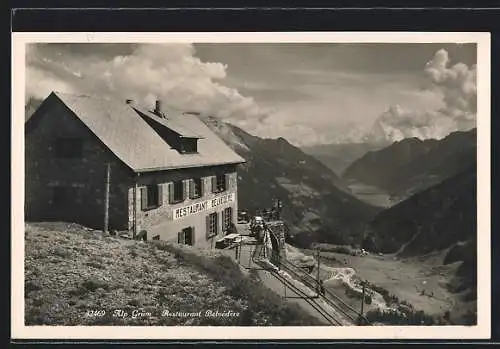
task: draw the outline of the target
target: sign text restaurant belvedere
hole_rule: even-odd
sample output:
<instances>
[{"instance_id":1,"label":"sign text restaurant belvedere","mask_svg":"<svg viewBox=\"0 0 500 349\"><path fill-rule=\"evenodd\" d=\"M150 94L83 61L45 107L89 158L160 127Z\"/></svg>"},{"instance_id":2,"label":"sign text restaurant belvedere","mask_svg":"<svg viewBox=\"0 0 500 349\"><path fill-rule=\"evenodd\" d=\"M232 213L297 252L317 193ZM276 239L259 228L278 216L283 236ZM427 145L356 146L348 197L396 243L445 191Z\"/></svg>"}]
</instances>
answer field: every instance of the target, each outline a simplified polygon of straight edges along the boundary
<instances>
[{"instance_id":1,"label":"sign text restaurant belvedere","mask_svg":"<svg viewBox=\"0 0 500 349\"><path fill-rule=\"evenodd\" d=\"M173 212L173 220L180 219L204 211L209 210L218 206L233 202L235 199L235 193L229 193L212 199L201 202L196 203L186 206L174 209Z\"/></svg>"}]
</instances>

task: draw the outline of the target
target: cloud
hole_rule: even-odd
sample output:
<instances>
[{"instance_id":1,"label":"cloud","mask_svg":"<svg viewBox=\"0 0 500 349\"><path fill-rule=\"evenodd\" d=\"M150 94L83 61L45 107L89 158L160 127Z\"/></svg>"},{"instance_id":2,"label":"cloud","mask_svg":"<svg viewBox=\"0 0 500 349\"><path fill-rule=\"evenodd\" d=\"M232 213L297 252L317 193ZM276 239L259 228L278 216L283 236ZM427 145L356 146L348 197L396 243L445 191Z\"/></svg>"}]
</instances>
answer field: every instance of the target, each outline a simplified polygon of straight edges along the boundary
<instances>
[{"instance_id":1,"label":"cloud","mask_svg":"<svg viewBox=\"0 0 500 349\"><path fill-rule=\"evenodd\" d=\"M121 99L133 99L146 106L152 106L155 99L162 99L165 105L173 109L195 111L218 117L242 127L250 133L264 137L285 137L294 144L330 143L338 141L339 137L346 141L360 139L358 127L364 130L389 104L398 103L404 106L386 110L380 118L393 129L402 129L401 134L413 134L420 129L424 137L467 127L475 122L475 65L471 69L462 63L449 67L448 51L440 50L425 67L422 75L428 80L424 91L419 91L415 70L394 72L388 68L381 71L379 65L369 71L361 71L355 63L354 68L345 70L354 59L347 54L341 69L334 69L345 48L325 56L312 55L308 48L284 47L275 45L226 47L222 45L159 44L30 44L27 49L27 97L44 98L53 90L71 93L82 93ZM398 52L399 46L389 46L368 55L384 61L378 54ZM347 121L361 124L357 126L344 125ZM328 46L316 48L326 54ZM402 55L411 60L418 61L413 55ZM210 55L202 54L210 48Z\"/></svg>"},{"instance_id":2,"label":"cloud","mask_svg":"<svg viewBox=\"0 0 500 349\"><path fill-rule=\"evenodd\" d=\"M460 123L467 123L475 120L477 109L476 64L472 65L471 68L462 63L458 63L449 68L448 66L450 61L447 50L440 49L435 55L433 59L426 64L425 72L433 84L433 87L441 92L444 97L445 107L441 112Z\"/></svg>"},{"instance_id":3,"label":"cloud","mask_svg":"<svg viewBox=\"0 0 500 349\"><path fill-rule=\"evenodd\" d=\"M460 62L450 67L450 59L447 50L441 49L436 52L431 60L425 65L423 73L426 78L426 91L439 94L443 102L443 107L435 110L414 111L406 109L398 105L390 106L377 120L373 132L379 132L381 128L385 130L385 136L394 140L409 137L418 137L422 139L433 138L443 138L451 132L459 130L467 130L476 126L477 102L476 73L476 64L469 66Z\"/></svg>"},{"instance_id":4,"label":"cloud","mask_svg":"<svg viewBox=\"0 0 500 349\"><path fill-rule=\"evenodd\" d=\"M195 56L195 47L190 44L136 44L129 52L112 54L105 57L93 55L89 50L87 56L82 48L76 54L67 47L46 45L31 45L28 50L27 59L28 66L27 75L27 97L45 98L52 90L73 93L85 93L122 99L134 99L143 104L152 106L155 99L161 99L173 109L196 111L231 121L246 118L262 118L267 116L266 111L258 106L253 98L244 96L235 89L223 85L219 81L226 78L227 65L215 62L203 62Z\"/></svg>"}]
</instances>

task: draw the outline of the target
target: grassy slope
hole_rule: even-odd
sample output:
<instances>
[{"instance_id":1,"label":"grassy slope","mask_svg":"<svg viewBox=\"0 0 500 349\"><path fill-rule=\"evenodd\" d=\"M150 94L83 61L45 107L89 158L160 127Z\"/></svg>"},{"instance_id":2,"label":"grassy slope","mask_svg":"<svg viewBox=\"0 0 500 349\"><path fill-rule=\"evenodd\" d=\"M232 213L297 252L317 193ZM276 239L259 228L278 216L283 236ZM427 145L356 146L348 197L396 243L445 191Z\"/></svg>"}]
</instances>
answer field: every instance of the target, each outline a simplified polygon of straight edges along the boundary
<instances>
[{"instance_id":1,"label":"grassy slope","mask_svg":"<svg viewBox=\"0 0 500 349\"><path fill-rule=\"evenodd\" d=\"M299 308L283 302L281 298L246 274L230 258L219 251L198 249L161 242L142 243L103 236L86 230L74 224L39 223L26 225L25 276L25 321L27 325L216 325L232 326L253 325L320 325L317 321ZM237 317L162 317L161 313L165 308L171 312L228 311L239 313ZM88 310L105 310L106 314L102 317L84 316ZM122 310L130 315L126 318L112 317L114 310ZM152 314L134 319L131 315L134 310Z\"/></svg>"}]
</instances>

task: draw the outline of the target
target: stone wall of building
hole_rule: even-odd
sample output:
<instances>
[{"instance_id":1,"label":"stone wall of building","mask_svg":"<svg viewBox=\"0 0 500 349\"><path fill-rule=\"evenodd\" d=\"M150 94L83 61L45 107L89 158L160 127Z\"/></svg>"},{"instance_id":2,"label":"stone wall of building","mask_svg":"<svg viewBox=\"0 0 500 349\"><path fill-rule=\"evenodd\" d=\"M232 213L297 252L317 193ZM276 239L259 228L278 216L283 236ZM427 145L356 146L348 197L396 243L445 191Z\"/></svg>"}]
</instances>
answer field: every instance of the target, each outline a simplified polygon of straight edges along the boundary
<instances>
[{"instance_id":1,"label":"stone wall of building","mask_svg":"<svg viewBox=\"0 0 500 349\"><path fill-rule=\"evenodd\" d=\"M53 101L47 106L45 115L34 115L28 124L25 134L25 212L27 221L51 220L74 222L102 230L104 223L104 211L106 166L110 164L110 182L109 225L110 229L127 229L129 220L128 213L128 200L127 193L134 174L115 156L101 142L76 116L62 104ZM82 157L73 159L57 158L55 150L55 142L58 137L80 138L83 140ZM71 194L66 203L56 206L54 202L54 191L56 186L71 187Z\"/></svg>"}]
</instances>

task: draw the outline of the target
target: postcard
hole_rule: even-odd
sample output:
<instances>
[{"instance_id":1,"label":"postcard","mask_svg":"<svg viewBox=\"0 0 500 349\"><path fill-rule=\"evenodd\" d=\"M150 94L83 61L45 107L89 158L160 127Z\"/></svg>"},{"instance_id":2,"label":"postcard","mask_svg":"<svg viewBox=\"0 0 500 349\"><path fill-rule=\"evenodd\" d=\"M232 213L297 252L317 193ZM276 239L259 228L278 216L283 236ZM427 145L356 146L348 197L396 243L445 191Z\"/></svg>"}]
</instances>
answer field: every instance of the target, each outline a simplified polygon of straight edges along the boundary
<instances>
[{"instance_id":1,"label":"postcard","mask_svg":"<svg viewBox=\"0 0 500 349\"><path fill-rule=\"evenodd\" d=\"M344 32L245 33L17 33L12 33L12 338L19 339L421 339L489 338L490 332L490 38L488 33Z\"/></svg>"}]
</instances>

